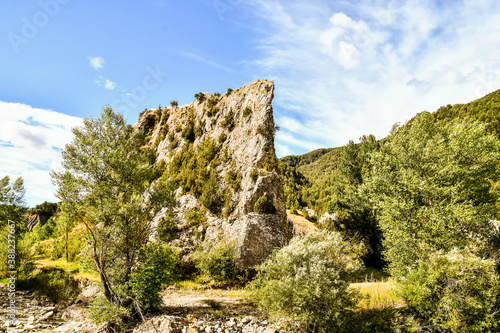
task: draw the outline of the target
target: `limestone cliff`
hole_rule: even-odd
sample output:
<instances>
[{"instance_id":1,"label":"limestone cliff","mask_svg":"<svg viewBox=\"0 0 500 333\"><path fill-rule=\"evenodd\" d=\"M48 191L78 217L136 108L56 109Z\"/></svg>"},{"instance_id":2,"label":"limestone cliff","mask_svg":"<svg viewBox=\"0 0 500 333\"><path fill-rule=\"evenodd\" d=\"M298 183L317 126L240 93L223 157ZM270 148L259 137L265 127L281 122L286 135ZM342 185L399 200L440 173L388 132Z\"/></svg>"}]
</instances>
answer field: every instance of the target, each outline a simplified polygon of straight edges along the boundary
<instances>
[{"instance_id":1,"label":"limestone cliff","mask_svg":"<svg viewBox=\"0 0 500 333\"><path fill-rule=\"evenodd\" d=\"M173 102L171 107L146 110L142 113L136 126L148 135L148 142L156 151L157 165L165 165L168 177L180 188L176 191L180 205L176 211L175 236L171 243L188 253L202 242L232 241L236 242L240 269L251 268L263 261L275 247L283 247L293 235L292 227L286 217L283 181L277 172L277 161L274 151L274 136L275 128L272 105L274 82L265 80L259 80L240 89L230 90L224 95L205 93L196 94L192 104L179 107ZM155 220L164 219L168 212L164 211Z\"/></svg>"}]
</instances>

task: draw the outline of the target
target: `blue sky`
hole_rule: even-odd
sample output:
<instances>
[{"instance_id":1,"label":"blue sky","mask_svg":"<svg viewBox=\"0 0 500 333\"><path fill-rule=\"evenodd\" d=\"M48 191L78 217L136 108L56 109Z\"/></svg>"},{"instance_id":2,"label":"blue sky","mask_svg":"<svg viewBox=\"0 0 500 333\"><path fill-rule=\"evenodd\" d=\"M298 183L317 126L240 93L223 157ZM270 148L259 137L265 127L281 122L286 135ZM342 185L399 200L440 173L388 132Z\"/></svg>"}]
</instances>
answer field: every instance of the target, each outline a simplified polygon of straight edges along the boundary
<instances>
[{"instance_id":1,"label":"blue sky","mask_svg":"<svg viewBox=\"0 0 500 333\"><path fill-rule=\"evenodd\" d=\"M500 88L500 3L495 0L458 1L368 0L364 1L296 0L151 0L140 1L50 0L25 1L4 0L0 17L0 176L23 177L26 183L28 204L32 206L45 200L54 201L49 171L60 166L60 149L71 140L70 128L79 124L83 116L99 116L102 105L109 104L124 115L130 123L135 123L140 111L177 100L181 105L191 103L196 92L223 92L229 87L236 88L260 78L275 80L276 85L274 105L275 120L281 128L276 143L278 155L299 154L318 148L339 146L372 132L379 138L386 136L394 122L403 122L423 110L434 110L441 105L468 102Z\"/></svg>"}]
</instances>

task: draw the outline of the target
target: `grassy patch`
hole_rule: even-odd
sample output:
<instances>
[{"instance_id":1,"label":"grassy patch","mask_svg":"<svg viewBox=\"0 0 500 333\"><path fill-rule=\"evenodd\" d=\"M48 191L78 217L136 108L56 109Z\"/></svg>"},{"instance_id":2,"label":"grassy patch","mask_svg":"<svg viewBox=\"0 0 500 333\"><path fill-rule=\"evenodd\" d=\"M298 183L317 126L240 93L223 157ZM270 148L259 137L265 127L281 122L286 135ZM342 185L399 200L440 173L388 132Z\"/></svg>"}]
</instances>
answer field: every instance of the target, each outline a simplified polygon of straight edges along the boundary
<instances>
[{"instance_id":1,"label":"grassy patch","mask_svg":"<svg viewBox=\"0 0 500 333\"><path fill-rule=\"evenodd\" d=\"M358 304L361 309L367 310L376 309L393 308L397 306L402 306L404 303L402 299L397 295L395 289L396 285L394 281L388 280L389 281L377 282L371 282L355 283L351 284L351 287L358 289L364 297Z\"/></svg>"}]
</instances>

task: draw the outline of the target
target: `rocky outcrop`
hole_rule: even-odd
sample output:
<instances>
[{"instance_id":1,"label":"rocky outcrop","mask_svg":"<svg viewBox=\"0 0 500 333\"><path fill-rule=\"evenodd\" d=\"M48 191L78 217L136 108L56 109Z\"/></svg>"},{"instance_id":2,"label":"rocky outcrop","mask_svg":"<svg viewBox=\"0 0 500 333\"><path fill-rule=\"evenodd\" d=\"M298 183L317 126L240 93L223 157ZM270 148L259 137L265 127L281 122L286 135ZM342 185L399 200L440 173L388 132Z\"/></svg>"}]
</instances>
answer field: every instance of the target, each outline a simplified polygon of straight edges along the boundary
<instances>
[{"instance_id":1,"label":"rocky outcrop","mask_svg":"<svg viewBox=\"0 0 500 333\"><path fill-rule=\"evenodd\" d=\"M202 242L214 243L222 240L236 242L240 269L251 268L263 261L275 247L283 247L292 236L293 229L286 217L283 181L277 171L277 161L274 150L274 138L275 128L272 105L274 82L265 80L259 80L253 83L225 94L198 93L192 104L179 107L174 104L170 107L143 111L136 126L148 134L148 144L156 150L157 165L167 165L166 174L178 187L177 196L180 206L176 211L178 216L177 227L179 234L173 244L187 252ZM187 212L201 209L206 221L193 227L185 218ZM158 223L166 214L165 210L154 220Z\"/></svg>"}]
</instances>

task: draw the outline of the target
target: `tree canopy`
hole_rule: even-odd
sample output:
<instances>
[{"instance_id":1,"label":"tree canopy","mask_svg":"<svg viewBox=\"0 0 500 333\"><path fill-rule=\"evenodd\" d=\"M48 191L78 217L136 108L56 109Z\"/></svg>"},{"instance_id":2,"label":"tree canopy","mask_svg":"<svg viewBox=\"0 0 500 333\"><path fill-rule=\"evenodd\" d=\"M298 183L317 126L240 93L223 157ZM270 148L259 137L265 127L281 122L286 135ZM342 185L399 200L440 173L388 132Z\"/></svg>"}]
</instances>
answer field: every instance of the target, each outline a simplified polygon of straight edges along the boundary
<instances>
[{"instance_id":1,"label":"tree canopy","mask_svg":"<svg viewBox=\"0 0 500 333\"><path fill-rule=\"evenodd\" d=\"M74 219L84 224L90 236L94 260L100 275L105 297L115 304L126 305L130 303L130 297L134 296L131 286L133 271L139 264L139 260L143 255L144 245L148 243L153 231L152 218L162 208L174 205L173 193L164 178L157 179L161 174L154 167L154 155L149 149L144 147L144 135L125 123L122 115L114 113L110 107L104 107L100 119L85 118L82 126L73 129L74 139L62 151L64 172L52 172L53 181L57 186L57 196L62 202L62 209Z\"/></svg>"}]
</instances>

